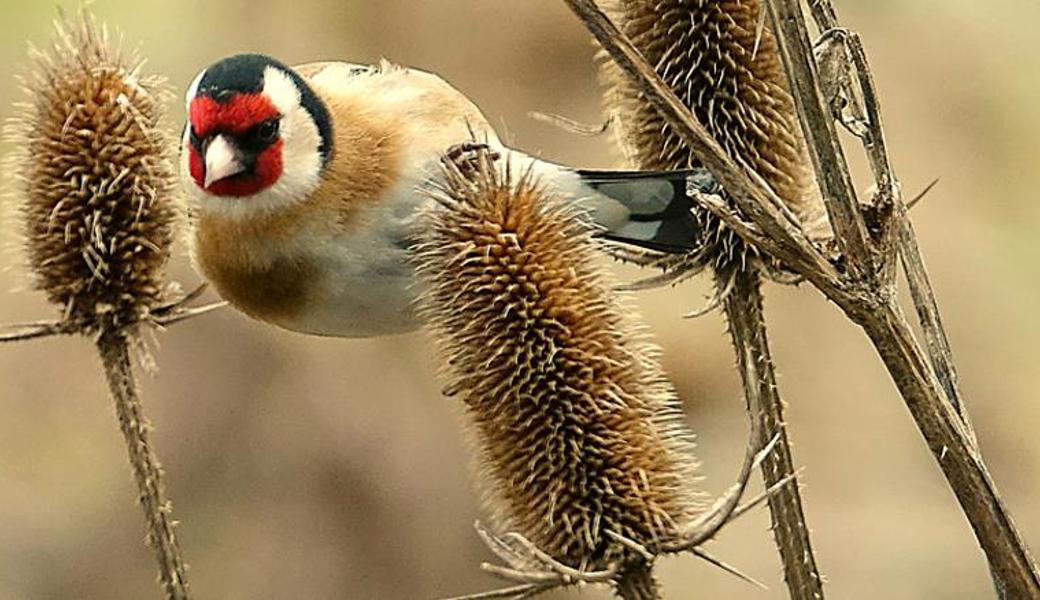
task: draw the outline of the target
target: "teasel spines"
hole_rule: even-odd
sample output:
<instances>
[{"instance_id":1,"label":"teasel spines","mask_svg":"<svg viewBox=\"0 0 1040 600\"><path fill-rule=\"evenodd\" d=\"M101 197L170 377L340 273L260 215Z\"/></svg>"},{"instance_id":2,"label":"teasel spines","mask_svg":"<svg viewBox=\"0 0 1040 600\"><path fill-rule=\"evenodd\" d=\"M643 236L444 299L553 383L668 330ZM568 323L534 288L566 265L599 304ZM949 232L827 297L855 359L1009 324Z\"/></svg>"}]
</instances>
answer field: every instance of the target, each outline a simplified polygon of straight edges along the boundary
<instances>
[{"instance_id":1,"label":"teasel spines","mask_svg":"<svg viewBox=\"0 0 1040 600\"><path fill-rule=\"evenodd\" d=\"M700 510L691 435L681 419L677 400L658 363L657 352L594 260L596 245L585 219L566 201L527 176L515 177L484 161L476 175L469 177L449 166L446 186L434 194L439 204L425 216L423 240L416 257L423 287L419 306L441 349L450 391L464 401L480 456L480 470L485 499L499 530L518 532L558 560L586 568L602 566L626 553L604 533L610 531L651 546L656 540L673 537Z\"/></svg>"},{"instance_id":2,"label":"teasel spines","mask_svg":"<svg viewBox=\"0 0 1040 600\"><path fill-rule=\"evenodd\" d=\"M22 83L28 97L14 123L12 139L17 147L14 163L21 189L27 255L36 287L44 291L49 300L62 307L66 319L86 332L122 328L140 321L163 300L163 273L168 257L176 211L172 199L174 185L170 147L159 127L165 93L160 79L141 75L138 60L112 46L105 31L86 12L77 19L57 22L57 41L47 49L33 51L34 69Z\"/></svg>"},{"instance_id":3,"label":"teasel spines","mask_svg":"<svg viewBox=\"0 0 1040 600\"><path fill-rule=\"evenodd\" d=\"M658 74L735 161L765 180L811 237L825 238L829 233L821 200L815 187L809 159L775 38L766 25L766 8L761 0L612 0L610 16L654 67ZM761 464L766 484L772 486L795 471L762 312L761 275L791 280L779 261L759 253L705 209L697 212L705 233L702 249L692 258L714 269L718 294L713 302L725 312L749 409L761 432L759 443L775 438L775 446ZM606 102L617 118L621 140L630 160L641 169L669 169L699 166L695 157L649 102L613 63L603 62L603 74L610 87ZM783 487L769 499L775 539L784 568L784 577L792 598L823 598L822 581L815 559L798 486ZM668 277L683 270L663 263Z\"/></svg>"},{"instance_id":4,"label":"teasel spines","mask_svg":"<svg viewBox=\"0 0 1040 600\"><path fill-rule=\"evenodd\" d=\"M815 228L823 214L822 204L814 189L809 162L773 34L764 26L765 8L760 0L611 0L604 5L613 20L647 58L659 74L733 159L760 174L805 226ZM600 70L608 87L607 107L617 115L620 141L628 160L640 169L676 169L700 166L685 144L634 85L612 61L604 59ZM757 254L705 210L698 215L706 229L705 243L712 248L706 254L718 268L741 263Z\"/></svg>"}]
</instances>

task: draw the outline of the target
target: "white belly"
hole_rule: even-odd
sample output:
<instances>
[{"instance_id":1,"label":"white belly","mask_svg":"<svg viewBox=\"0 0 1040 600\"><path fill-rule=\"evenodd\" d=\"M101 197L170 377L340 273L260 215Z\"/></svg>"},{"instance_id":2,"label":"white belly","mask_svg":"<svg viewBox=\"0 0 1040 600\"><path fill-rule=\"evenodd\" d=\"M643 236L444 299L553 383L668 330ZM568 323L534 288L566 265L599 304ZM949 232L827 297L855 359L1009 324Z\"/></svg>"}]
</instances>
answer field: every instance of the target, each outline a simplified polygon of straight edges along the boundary
<instances>
[{"instance_id":1,"label":"white belly","mask_svg":"<svg viewBox=\"0 0 1040 600\"><path fill-rule=\"evenodd\" d=\"M309 294L306 309L277 323L282 327L309 334L344 337L368 337L412 331L422 326L413 306L420 291L408 247L410 241L416 240L420 207L433 201L419 190L421 176L399 183L386 198L359 215L359 221L349 232L332 237L311 237L302 247L306 248L308 263L314 267L320 279ZM579 205L594 199L574 174L554 165L539 162L521 153L513 153L499 147L502 154L513 163L513 172L523 172L532 165L541 181L572 197ZM414 168L417 175L438 176L441 167L428 161L423 168ZM603 212L598 220L610 221L613 212L595 203L584 207L594 213Z\"/></svg>"},{"instance_id":2,"label":"white belly","mask_svg":"<svg viewBox=\"0 0 1040 600\"><path fill-rule=\"evenodd\" d=\"M417 208L428 199L417 191L416 183L401 182L391 193L389 198L359 215L358 227L352 227L350 232L306 244L310 263L319 275L304 310L280 325L289 329L310 334L343 337L367 337L407 332L417 329L421 324L415 313L414 301L418 292L414 270L408 249L410 240L414 240Z\"/></svg>"},{"instance_id":3,"label":"white belly","mask_svg":"<svg viewBox=\"0 0 1040 600\"><path fill-rule=\"evenodd\" d=\"M420 324L414 312L413 305L416 291L414 274L403 251L366 259L359 258L361 253L354 253L349 241L344 244L341 256L328 256L320 265L323 276L317 292L311 296L306 309L283 325L287 328L310 334L344 337L367 337L407 332L418 328Z\"/></svg>"}]
</instances>

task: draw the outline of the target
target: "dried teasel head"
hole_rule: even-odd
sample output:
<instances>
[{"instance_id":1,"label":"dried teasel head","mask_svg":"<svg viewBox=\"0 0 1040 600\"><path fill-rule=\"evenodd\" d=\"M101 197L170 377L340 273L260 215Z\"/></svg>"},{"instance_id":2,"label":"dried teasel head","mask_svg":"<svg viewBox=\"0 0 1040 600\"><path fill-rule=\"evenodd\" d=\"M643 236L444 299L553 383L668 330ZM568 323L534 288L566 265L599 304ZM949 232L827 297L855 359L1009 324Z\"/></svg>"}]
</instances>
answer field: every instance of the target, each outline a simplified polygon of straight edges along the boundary
<instances>
[{"instance_id":1,"label":"dried teasel head","mask_svg":"<svg viewBox=\"0 0 1040 600\"><path fill-rule=\"evenodd\" d=\"M173 176L168 144L159 127L164 97L160 80L139 73L140 61L111 46L106 32L85 12L73 20L64 18L56 24L58 38L50 48L32 53L34 71L22 82L28 97L11 130L11 140L17 148L12 163L20 181L27 253L36 288L44 291L50 301L62 306L66 320L86 332L127 327L139 322L163 299L163 270L169 256L175 210L172 204Z\"/></svg>"},{"instance_id":2,"label":"dried teasel head","mask_svg":"<svg viewBox=\"0 0 1040 600\"><path fill-rule=\"evenodd\" d=\"M765 8L760 0L611 0L604 5L613 20L655 68L660 76L693 112L734 160L760 174L808 229L820 226L824 208L813 184L811 168L774 38L765 23ZM701 166L679 137L633 84L610 59L603 59L601 71L608 90L606 101L608 109L617 116L620 139L628 160L642 169L679 169ZM706 254L716 267L742 263L756 253L706 211L699 216L706 229L707 243L714 247Z\"/></svg>"},{"instance_id":3,"label":"dried teasel head","mask_svg":"<svg viewBox=\"0 0 1040 600\"><path fill-rule=\"evenodd\" d=\"M638 321L596 262L597 245L585 220L569 202L526 176L514 180L483 159L476 173L465 174L449 165L446 187L433 194L438 201L424 223L424 237L416 258L422 286L420 309L436 335L452 392L464 401L479 451L481 479L488 505L499 529L519 533L560 562L592 569L626 557L624 548L612 542L609 532L649 545L660 539L672 539L700 508L691 437L682 421L677 400L658 363L658 350L647 340Z\"/></svg>"}]
</instances>

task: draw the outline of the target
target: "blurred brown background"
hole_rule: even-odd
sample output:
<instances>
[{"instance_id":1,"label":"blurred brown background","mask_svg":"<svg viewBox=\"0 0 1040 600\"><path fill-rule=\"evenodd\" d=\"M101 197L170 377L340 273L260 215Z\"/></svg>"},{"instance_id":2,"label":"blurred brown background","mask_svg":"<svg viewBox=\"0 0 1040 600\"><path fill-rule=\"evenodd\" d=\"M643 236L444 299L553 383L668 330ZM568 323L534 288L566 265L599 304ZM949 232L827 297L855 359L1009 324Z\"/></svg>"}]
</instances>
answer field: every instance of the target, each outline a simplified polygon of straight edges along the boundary
<instances>
[{"instance_id":1,"label":"blurred brown background","mask_svg":"<svg viewBox=\"0 0 1040 600\"><path fill-rule=\"evenodd\" d=\"M440 395L429 340L420 334L368 341L314 339L270 329L228 310L174 328L159 339L160 375L145 382L147 408L154 420L197 596L216 599L423 599L476 591L498 585L477 570L487 555L470 526L480 515L471 484L458 407ZM1020 1L837 0L846 23L864 34L882 92L895 163L910 196L937 176L943 181L914 213L986 457L1027 540L1040 551L1040 403L1037 380L1040 359L1040 245L1037 241L1036 156L1040 154L1040 71L1035 67L1039 4ZM618 161L609 137L581 138L528 119L527 110L559 113L591 123L601 119L589 37L559 1L423 0L184 0L177 2L98 0L94 11L132 43L140 42L151 71L167 75L179 94L197 71L223 54L246 50L264 51L291 63L322 59L376 60L382 57L439 72L475 99L518 147L573 165L610 166ZM812 289L768 289L768 314L798 462L805 467L807 509L819 557L833 598L943 599L992 597L987 572L973 537L867 340ZM83 340L64 339L0 347L0 600L138 599L159 597L120 437L90 345ZM716 494L731 483L743 451L746 426L728 342L718 314L688 322L679 315L703 303L707 281L641 295L638 302L665 350L665 359L699 438L707 488ZM689 557L663 561L667 598L785 598L765 511L757 511L726 531L713 550L772 586L764 593ZM26 43L47 44L54 12L51 3L0 0L0 108L17 99L14 75L25 67ZM36 319L54 314L39 295L26 291L17 258L8 253L0 279L0 323ZM198 281L181 249L172 271L187 286ZM179 101L172 110L171 129L184 115ZM18 229L7 224L2 239L12 244Z\"/></svg>"}]
</instances>

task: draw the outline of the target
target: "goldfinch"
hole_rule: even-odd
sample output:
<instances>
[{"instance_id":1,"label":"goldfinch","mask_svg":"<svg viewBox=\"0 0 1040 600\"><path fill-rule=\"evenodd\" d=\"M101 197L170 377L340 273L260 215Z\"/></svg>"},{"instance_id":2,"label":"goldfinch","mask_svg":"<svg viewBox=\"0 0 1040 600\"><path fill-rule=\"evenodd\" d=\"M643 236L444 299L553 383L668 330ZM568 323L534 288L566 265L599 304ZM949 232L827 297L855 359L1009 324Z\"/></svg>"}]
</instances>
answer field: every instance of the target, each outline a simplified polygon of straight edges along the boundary
<instances>
[{"instance_id":1,"label":"goldfinch","mask_svg":"<svg viewBox=\"0 0 1040 600\"><path fill-rule=\"evenodd\" d=\"M412 305L416 292L409 250L415 239L419 209L432 200L420 190L442 172L439 163L448 150L478 139L520 171L530 169L540 181L579 201L606 238L667 252L681 252L695 245L699 231L685 190L691 175L710 182L706 173L686 171L656 173L581 171L542 161L505 147L480 111L468 98L436 75L383 63L375 67L327 61L291 67L264 55L246 54L227 57L205 69L192 82L186 96L188 117L181 144L180 173L193 213L193 257L197 267L222 297L249 316L294 331L327 336L364 337L409 331L420 326Z\"/></svg>"}]
</instances>

